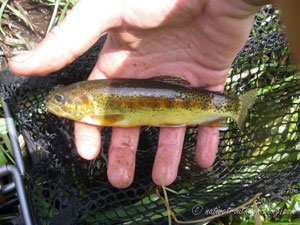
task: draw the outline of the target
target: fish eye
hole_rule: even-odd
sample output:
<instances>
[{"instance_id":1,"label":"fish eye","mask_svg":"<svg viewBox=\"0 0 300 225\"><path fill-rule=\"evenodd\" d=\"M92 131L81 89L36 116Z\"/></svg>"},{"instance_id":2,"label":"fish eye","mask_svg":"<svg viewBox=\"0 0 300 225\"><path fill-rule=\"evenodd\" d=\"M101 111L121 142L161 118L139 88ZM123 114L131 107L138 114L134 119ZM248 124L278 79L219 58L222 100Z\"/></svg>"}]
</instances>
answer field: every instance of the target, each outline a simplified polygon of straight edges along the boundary
<instances>
[{"instance_id":1,"label":"fish eye","mask_svg":"<svg viewBox=\"0 0 300 225\"><path fill-rule=\"evenodd\" d=\"M55 98L55 99L57 102L61 102L63 99L64 98L60 95L56 95Z\"/></svg>"}]
</instances>

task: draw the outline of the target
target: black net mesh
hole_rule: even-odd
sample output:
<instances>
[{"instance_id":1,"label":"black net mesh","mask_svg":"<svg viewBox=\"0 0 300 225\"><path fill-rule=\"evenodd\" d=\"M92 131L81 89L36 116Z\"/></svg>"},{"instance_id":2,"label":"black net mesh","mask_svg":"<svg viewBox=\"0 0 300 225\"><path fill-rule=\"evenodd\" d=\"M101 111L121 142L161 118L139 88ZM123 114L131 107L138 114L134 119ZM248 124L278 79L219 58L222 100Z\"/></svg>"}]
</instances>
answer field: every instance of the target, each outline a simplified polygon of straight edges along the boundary
<instances>
[{"instance_id":1,"label":"black net mesh","mask_svg":"<svg viewBox=\"0 0 300 225\"><path fill-rule=\"evenodd\" d=\"M197 134L197 129L193 127L187 129L183 153L177 179L170 187L179 194L169 193L169 203L179 219L188 220L207 217L204 211L194 215L191 208L200 203L204 209L224 209L235 207L245 202L260 192L271 201L300 191L298 184L300 176L299 109L300 104L299 87L299 74L290 62L289 51L282 28L279 24L279 11L271 6L265 6L258 15L248 41L233 63L226 85L229 94L238 95L256 87L259 94L257 101L250 111L244 131L238 130L235 123L229 120L229 130L220 133L220 143L215 164L209 169L199 169L194 159ZM150 177L158 140L158 128L146 127L142 128L136 159L136 168L134 182L129 188L121 190L111 187L106 176L107 160L107 151L110 139L110 128L103 128L101 154L95 160L87 161L80 158L76 152L73 135L73 122L47 113L44 108L44 97L54 87L68 84L86 79L94 65L103 42L103 38L90 50L76 61L63 70L45 77L16 77L7 71L1 73L1 93L8 103L26 141L33 163L29 171L30 180L28 182L29 200L37 223L46 224L80 224L117 224L121 223L146 224L161 224L167 221L165 206L155 193L155 186Z\"/></svg>"}]
</instances>

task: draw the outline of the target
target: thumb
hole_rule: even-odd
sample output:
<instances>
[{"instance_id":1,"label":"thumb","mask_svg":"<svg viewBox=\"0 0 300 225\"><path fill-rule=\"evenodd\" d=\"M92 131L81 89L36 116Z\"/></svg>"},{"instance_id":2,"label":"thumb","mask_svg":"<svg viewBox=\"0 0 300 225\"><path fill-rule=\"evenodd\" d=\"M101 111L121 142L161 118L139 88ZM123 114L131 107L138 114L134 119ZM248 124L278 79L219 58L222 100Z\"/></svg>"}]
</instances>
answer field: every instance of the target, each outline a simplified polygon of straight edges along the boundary
<instances>
[{"instance_id":1,"label":"thumb","mask_svg":"<svg viewBox=\"0 0 300 225\"><path fill-rule=\"evenodd\" d=\"M45 38L36 48L29 52L14 57L9 60L9 68L15 73L21 75L44 75L62 68L73 61L87 50L107 31L112 28L120 25L120 21L121 1L117 0L104 1L96 0L81 0L74 7L65 19L60 24L53 28L51 32L47 34Z\"/></svg>"}]
</instances>

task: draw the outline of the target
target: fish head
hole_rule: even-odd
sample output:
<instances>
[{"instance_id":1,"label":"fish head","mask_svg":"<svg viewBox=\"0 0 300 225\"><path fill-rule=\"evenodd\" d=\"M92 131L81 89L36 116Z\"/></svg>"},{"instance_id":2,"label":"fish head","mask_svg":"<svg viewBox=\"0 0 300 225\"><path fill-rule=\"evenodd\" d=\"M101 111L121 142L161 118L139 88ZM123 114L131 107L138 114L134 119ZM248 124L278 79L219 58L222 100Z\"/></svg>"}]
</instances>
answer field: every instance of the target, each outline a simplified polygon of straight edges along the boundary
<instances>
[{"instance_id":1,"label":"fish head","mask_svg":"<svg viewBox=\"0 0 300 225\"><path fill-rule=\"evenodd\" d=\"M46 107L48 111L58 116L66 118L73 120L80 121L84 117L91 114L94 110L93 104L88 95L83 93L79 89L67 87L68 88L64 88L58 89L52 92L47 96L46 101Z\"/></svg>"}]
</instances>

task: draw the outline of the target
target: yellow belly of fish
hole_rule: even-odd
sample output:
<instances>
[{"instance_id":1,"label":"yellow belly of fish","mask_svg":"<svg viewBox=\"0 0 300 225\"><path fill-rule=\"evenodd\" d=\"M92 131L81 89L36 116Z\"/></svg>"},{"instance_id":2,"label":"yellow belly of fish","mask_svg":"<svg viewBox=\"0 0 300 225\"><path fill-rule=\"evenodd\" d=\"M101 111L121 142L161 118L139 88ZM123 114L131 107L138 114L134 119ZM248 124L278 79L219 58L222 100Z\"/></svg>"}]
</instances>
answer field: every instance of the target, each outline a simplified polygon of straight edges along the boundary
<instances>
[{"instance_id":1,"label":"yellow belly of fish","mask_svg":"<svg viewBox=\"0 0 300 225\"><path fill-rule=\"evenodd\" d=\"M142 126L155 126L159 127L168 126L176 126L195 125L217 120L226 117L233 117L229 114L222 114L213 112L209 112L204 111L200 112L192 112L188 110L184 109L177 109L173 111L168 110L150 111L138 110L134 112L120 113L122 112L107 112L103 114L94 115L90 115L86 116L79 121L83 122L101 126L129 127Z\"/></svg>"}]
</instances>

